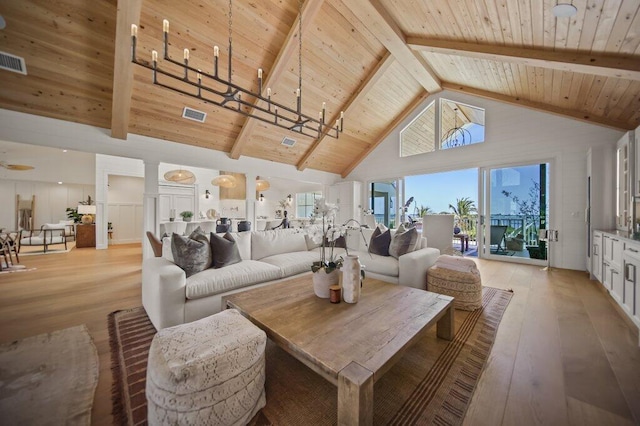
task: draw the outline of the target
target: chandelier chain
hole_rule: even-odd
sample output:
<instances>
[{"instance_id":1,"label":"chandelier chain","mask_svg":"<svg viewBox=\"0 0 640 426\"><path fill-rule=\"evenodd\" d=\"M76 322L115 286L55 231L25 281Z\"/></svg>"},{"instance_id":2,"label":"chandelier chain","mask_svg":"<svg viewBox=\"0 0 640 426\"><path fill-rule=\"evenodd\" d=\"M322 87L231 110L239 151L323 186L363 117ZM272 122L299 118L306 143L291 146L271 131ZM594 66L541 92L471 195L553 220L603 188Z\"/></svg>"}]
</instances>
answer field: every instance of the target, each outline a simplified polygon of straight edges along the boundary
<instances>
[{"instance_id":1,"label":"chandelier chain","mask_svg":"<svg viewBox=\"0 0 640 426\"><path fill-rule=\"evenodd\" d=\"M302 52L302 0L298 0L298 5L299 13L298 17L299 35L298 33L299 41L299 68L299 85L300 93L302 90L302 56L301 58ZM302 96L302 92L300 95Z\"/></svg>"},{"instance_id":2,"label":"chandelier chain","mask_svg":"<svg viewBox=\"0 0 640 426\"><path fill-rule=\"evenodd\" d=\"M232 0L229 0L229 7L228 22L229 42L230 47L232 43Z\"/></svg>"}]
</instances>

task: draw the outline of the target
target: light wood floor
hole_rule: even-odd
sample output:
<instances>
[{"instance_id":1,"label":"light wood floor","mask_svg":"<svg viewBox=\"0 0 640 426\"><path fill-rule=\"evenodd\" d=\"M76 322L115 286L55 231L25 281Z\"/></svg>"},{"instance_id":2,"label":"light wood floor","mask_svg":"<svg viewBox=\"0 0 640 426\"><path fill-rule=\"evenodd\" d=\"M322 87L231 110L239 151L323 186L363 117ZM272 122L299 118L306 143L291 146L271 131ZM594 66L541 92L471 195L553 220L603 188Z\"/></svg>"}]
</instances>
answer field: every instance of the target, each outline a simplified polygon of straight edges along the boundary
<instances>
[{"instance_id":1,"label":"light wood floor","mask_svg":"<svg viewBox=\"0 0 640 426\"><path fill-rule=\"evenodd\" d=\"M615 425L640 424L640 353L637 330L629 326L597 283L588 280L586 273L563 270L543 271L538 267L493 261L477 260L485 285L514 290L514 296L502 320L496 341L465 420L466 425L526 425L533 424L556 425ZM139 245L111 246L108 250L74 249L70 253L22 257L21 262L37 271L0 275L0 343L84 323L88 326L100 355L100 375L93 411L93 424L111 424L111 379L107 321L108 312L141 305L141 251Z\"/></svg>"}]
</instances>

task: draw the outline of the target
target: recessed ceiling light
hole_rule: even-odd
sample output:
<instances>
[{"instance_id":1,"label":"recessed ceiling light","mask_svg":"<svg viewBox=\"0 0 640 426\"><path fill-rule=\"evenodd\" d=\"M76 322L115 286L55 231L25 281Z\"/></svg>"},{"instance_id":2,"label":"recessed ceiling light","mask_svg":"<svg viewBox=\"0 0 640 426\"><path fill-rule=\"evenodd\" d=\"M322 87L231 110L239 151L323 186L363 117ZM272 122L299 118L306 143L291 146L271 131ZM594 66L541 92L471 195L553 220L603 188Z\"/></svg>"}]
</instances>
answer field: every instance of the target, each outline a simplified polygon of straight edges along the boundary
<instances>
[{"instance_id":1,"label":"recessed ceiling light","mask_svg":"<svg viewBox=\"0 0 640 426\"><path fill-rule=\"evenodd\" d=\"M60 185L61 185L64 183L61 181L56 182Z\"/></svg>"},{"instance_id":2,"label":"recessed ceiling light","mask_svg":"<svg viewBox=\"0 0 640 426\"><path fill-rule=\"evenodd\" d=\"M577 8L572 4L563 3L559 3L553 7L552 11L554 16L562 18L571 17L577 15Z\"/></svg>"},{"instance_id":3,"label":"recessed ceiling light","mask_svg":"<svg viewBox=\"0 0 640 426\"><path fill-rule=\"evenodd\" d=\"M66 153L69 151L66 149L61 150L64 152L62 153Z\"/></svg>"}]
</instances>

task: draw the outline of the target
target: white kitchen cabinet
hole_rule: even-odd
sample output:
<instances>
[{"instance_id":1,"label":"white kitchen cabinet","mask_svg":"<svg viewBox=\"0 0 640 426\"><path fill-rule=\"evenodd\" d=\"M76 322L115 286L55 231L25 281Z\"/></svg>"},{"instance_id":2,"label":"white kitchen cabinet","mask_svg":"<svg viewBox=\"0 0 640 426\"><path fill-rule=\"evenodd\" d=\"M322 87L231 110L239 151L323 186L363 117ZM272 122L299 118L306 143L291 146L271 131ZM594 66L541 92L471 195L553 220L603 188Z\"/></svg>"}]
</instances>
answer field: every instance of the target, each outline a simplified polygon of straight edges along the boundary
<instances>
[{"instance_id":1,"label":"white kitchen cabinet","mask_svg":"<svg viewBox=\"0 0 640 426\"><path fill-rule=\"evenodd\" d=\"M602 237L602 233L597 231L593 231L593 237L591 255L591 277L601 282L602 282Z\"/></svg>"},{"instance_id":2,"label":"white kitchen cabinet","mask_svg":"<svg viewBox=\"0 0 640 426\"><path fill-rule=\"evenodd\" d=\"M197 202L196 191L194 185L172 185L160 184L158 188L159 192L159 222L169 222L171 210L175 210L176 219L179 219L179 214L184 211L190 211L196 214L198 207L196 203Z\"/></svg>"},{"instance_id":3,"label":"white kitchen cabinet","mask_svg":"<svg viewBox=\"0 0 640 426\"><path fill-rule=\"evenodd\" d=\"M362 207L362 186L361 182L355 181L348 181L346 182L340 182L329 187L327 198L329 203L337 204L339 209L336 218L336 224L342 224L351 219L361 221Z\"/></svg>"},{"instance_id":4,"label":"white kitchen cabinet","mask_svg":"<svg viewBox=\"0 0 640 426\"><path fill-rule=\"evenodd\" d=\"M622 300L620 304L625 312L626 312L640 328L640 244L628 243L623 254L625 267L624 272L624 283Z\"/></svg>"}]
</instances>

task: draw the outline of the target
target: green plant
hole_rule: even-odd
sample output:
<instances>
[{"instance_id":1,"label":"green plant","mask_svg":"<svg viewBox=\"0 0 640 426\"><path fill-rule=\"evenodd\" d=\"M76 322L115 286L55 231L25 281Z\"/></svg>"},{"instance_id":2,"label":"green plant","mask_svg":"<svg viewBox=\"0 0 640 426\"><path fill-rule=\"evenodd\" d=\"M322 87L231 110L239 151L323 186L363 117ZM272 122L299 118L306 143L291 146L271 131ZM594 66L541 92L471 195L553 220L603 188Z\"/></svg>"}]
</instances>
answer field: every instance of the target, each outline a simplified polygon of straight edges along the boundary
<instances>
[{"instance_id":1,"label":"green plant","mask_svg":"<svg viewBox=\"0 0 640 426\"><path fill-rule=\"evenodd\" d=\"M183 219L187 219L193 217L194 213L190 211L184 211L179 214Z\"/></svg>"},{"instance_id":2,"label":"green plant","mask_svg":"<svg viewBox=\"0 0 640 426\"><path fill-rule=\"evenodd\" d=\"M462 233L468 233L470 230L467 224L467 219L478 212L474 201L467 197L456 199L456 204L454 205L450 204L449 207L455 216L456 223L461 229Z\"/></svg>"},{"instance_id":3,"label":"green plant","mask_svg":"<svg viewBox=\"0 0 640 426\"><path fill-rule=\"evenodd\" d=\"M78 214L77 209L78 208L66 208L67 219L75 221L73 222L76 223L80 223L81 221L82 215Z\"/></svg>"}]
</instances>

